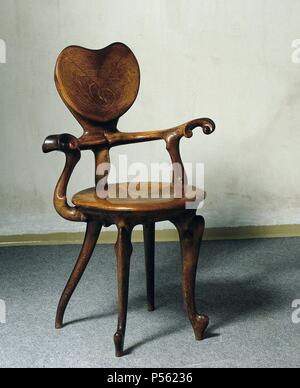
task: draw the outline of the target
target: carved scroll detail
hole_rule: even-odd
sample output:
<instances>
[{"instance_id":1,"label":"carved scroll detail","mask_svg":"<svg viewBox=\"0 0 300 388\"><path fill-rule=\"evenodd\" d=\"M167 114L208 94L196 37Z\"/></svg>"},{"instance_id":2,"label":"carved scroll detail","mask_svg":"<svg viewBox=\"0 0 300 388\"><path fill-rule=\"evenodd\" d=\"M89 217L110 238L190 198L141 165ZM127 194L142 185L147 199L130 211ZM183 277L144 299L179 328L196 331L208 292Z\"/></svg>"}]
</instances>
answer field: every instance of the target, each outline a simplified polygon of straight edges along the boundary
<instances>
[{"instance_id":1,"label":"carved scroll detail","mask_svg":"<svg viewBox=\"0 0 300 388\"><path fill-rule=\"evenodd\" d=\"M196 119L172 129L163 131L163 137L166 143L166 147L170 155L173 166L181 166L181 172L179 176L177 172L173 170L173 180L175 192L182 189L185 193L185 188L188 184L186 172L182 160L180 153L180 141L182 137L191 138L193 135L193 130L198 127L201 127L203 131L206 135L213 133L216 127L214 122L210 119L206 118L202 118L200 119Z\"/></svg>"},{"instance_id":2,"label":"carved scroll detail","mask_svg":"<svg viewBox=\"0 0 300 388\"><path fill-rule=\"evenodd\" d=\"M204 134L208 135L212 134L215 130L216 128L215 124L211 119L207 118L203 118L199 119L196 119L191 121L187 123L182 126L183 132L183 136L190 138L193 136L193 130L198 127L202 128Z\"/></svg>"},{"instance_id":3,"label":"carved scroll detail","mask_svg":"<svg viewBox=\"0 0 300 388\"><path fill-rule=\"evenodd\" d=\"M71 135L64 134L62 135L55 135L47 137L43 145L43 152L48 153L54 151L60 151L65 153L66 161L64 169L55 188L54 197L54 206L59 215L60 215L67 220L79 222L84 222L88 220L76 207L72 207L68 205L67 197L66 193L68 184L72 173L74 169L81 157L81 153L78 146L78 139Z\"/></svg>"}]
</instances>

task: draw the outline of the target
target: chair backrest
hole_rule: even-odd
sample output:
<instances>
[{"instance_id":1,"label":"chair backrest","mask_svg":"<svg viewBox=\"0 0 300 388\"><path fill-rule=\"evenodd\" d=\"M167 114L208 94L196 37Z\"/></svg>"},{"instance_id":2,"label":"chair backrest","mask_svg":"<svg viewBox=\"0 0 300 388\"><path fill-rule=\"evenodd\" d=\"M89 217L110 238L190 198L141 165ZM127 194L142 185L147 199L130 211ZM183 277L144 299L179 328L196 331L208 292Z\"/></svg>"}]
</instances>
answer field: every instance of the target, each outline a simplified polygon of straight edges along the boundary
<instances>
[{"instance_id":1,"label":"chair backrest","mask_svg":"<svg viewBox=\"0 0 300 388\"><path fill-rule=\"evenodd\" d=\"M91 127L91 122L98 132L103 128L110 127L109 123L116 121L131 107L137 96L140 83L140 72L138 62L132 51L125 45L121 43L115 43L101 50L92 50L76 46L71 46L63 50L58 58L55 70L55 82L60 95L64 102L78 120L83 127L87 126Z\"/></svg>"}]
</instances>

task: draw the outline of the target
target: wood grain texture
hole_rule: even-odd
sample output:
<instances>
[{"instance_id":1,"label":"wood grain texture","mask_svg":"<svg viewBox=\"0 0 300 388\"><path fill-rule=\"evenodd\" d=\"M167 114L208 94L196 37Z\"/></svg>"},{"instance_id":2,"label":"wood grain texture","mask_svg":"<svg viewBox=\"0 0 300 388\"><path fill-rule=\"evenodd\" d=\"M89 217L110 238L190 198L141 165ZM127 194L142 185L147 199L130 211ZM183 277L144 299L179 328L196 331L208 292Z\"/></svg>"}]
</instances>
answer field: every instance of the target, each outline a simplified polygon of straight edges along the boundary
<instances>
[{"instance_id":1,"label":"wood grain texture","mask_svg":"<svg viewBox=\"0 0 300 388\"><path fill-rule=\"evenodd\" d=\"M155 223L168 220L174 223L178 229L181 241L183 260L183 292L186 309L197 339L202 339L204 331L208 323L208 317L196 313L195 300L195 280L198 256L204 228L204 221L202 217L195 217L195 211L187 210L187 203L193 201L195 206L204 200L205 194L203 190L188 185L180 152L180 139L192 137L194 128L200 127L207 136L215 131L215 123L207 118L200 118L169 129L134 133L119 131L117 127L119 119L133 104L137 96L140 83L140 72L138 62L130 49L122 43L115 43L101 50L91 50L76 46L67 47L58 58L55 70L55 82L61 98L82 127L84 133L78 138L68 134L48 136L43 145L44 153L56 151L64 152L66 159L66 163L54 193L54 205L57 212L67 220L87 223L87 232L80 255L59 303L56 320L56 327L61 328L66 307L91 257L102 226L118 225L118 236L115 248L118 266L118 322L117 331L114 336L115 349L117 358L124 355L124 342L127 318L130 256L132 252L131 234L134 227L139 224L144 225L144 237L148 309L154 311L154 267ZM107 185L110 168L110 149L117 146L152 141L163 140L173 165L172 183L139 183L132 192L132 185L128 183ZM95 187L84 190L74 195L72 201L75 206L70 206L66 194L70 177L84 150L92 150L95 158ZM178 165L181 169L181 174L176 173ZM108 168L102 169L104 163Z\"/></svg>"},{"instance_id":2,"label":"wood grain texture","mask_svg":"<svg viewBox=\"0 0 300 388\"><path fill-rule=\"evenodd\" d=\"M104 123L111 121L120 117L129 109L134 102L138 93L140 82L140 72L138 63L133 53L128 47L121 43L115 43L101 50L90 50L76 46L65 48L58 58L56 66L55 79L57 87L63 99L68 107L73 111L89 120Z\"/></svg>"},{"instance_id":3,"label":"wood grain texture","mask_svg":"<svg viewBox=\"0 0 300 388\"><path fill-rule=\"evenodd\" d=\"M99 211L97 210L116 212L134 212L141 213L145 212L152 213L162 210L180 210L185 209L187 201L193 201L198 205L204 200L206 195L204 191L193 186L186 188L189 192L194 193L192 197L188 199L183 196L176 199L174 185L170 183L143 182L139 182L132 184L127 182L120 184L112 184L107 186L107 193L108 197L104 199L100 198L96 188L90 188L78 193L73 196L72 201L81 212L86 213L85 209ZM114 197L114 193L117 193L117 198Z\"/></svg>"}]
</instances>

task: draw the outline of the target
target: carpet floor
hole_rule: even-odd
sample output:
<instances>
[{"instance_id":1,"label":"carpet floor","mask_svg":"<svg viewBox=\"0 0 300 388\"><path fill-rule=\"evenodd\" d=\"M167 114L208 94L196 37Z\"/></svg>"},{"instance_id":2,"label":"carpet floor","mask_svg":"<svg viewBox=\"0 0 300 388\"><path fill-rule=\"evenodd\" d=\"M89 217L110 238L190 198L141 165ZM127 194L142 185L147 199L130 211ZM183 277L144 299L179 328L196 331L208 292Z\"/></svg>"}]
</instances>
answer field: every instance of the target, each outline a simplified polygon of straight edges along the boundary
<instances>
[{"instance_id":1,"label":"carpet floor","mask_svg":"<svg viewBox=\"0 0 300 388\"><path fill-rule=\"evenodd\" d=\"M156 248L156 311L149 313L146 308L143 244L135 244L131 268L128 320L125 344L128 354L120 360L114 357L113 335L117 324L117 297L116 264L113 245L97 246L90 264L66 312L64 329L58 331L53 328L56 306L79 251L80 246L38 247L13 247L0 249L0 299L6 303L6 323L0 323L0 367L37 367L41 368L104 367L198 367L202 368L237 367L300 367L300 325L292 322L292 302L300 298L300 238L281 239L204 242L200 257L197 280L197 304L200 311L210 316L211 323L204 342L195 342L192 329L184 310L181 293L181 261L178 243L157 243Z\"/></svg>"}]
</instances>

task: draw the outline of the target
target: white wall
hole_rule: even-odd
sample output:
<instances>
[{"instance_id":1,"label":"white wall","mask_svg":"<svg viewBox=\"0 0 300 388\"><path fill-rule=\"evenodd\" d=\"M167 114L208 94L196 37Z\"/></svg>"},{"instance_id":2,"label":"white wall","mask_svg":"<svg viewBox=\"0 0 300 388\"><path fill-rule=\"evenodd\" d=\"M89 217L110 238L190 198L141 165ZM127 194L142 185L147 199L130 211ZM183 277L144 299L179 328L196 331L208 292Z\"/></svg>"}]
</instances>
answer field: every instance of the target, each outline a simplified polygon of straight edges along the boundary
<instances>
[{"instance_id":1,"label":"white wall","mask_svg":"<svg viewBox=\"0 0 300 388\"><path fill-rule=\"evenodd\" d=\"M134 106L120 121L119 129L131 131L164 128L198 117L207 116L215 120L218 128L214 135L207 137L199 133L191 140L184 140L183 155L186 161L205 162L208 197L203 213L209 227L298 223L300 219L300 116L300 66L291 62L291 42L300 37L300 0L49 0L0 0L0 38L7 43L7 64L0 64L0 166L1 172L0 235L22 233L78 230L79 226L60 219L52 209L52 193L65 157L59 154L43 155L40 146L47 134L67 132L79 135L81 130L57 95L53 80L53 69L57 55L65 46L76 44L92 48L101 48L115 41L122 41L131 47L139 60L142 73L142 82L139 97ZM121 148L120 152L130 151L130 161L169 160L161 142L134 146ZM85 154L71 184L70 193L93 185L93 155Z\"/></svg>"}]
</instances>

